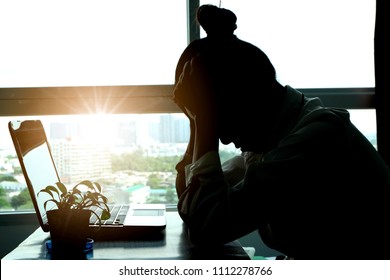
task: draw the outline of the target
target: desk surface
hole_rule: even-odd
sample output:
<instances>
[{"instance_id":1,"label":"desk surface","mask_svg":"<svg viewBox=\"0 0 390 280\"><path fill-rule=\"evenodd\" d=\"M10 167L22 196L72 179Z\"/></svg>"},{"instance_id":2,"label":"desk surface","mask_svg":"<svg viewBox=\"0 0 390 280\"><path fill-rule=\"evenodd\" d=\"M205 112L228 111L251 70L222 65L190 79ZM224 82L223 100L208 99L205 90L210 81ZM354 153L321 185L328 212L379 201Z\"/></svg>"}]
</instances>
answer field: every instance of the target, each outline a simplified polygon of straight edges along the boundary
<instances>
[{"instance_id":1,"label":"desk surface","mask_svg":"<svg viewBox=\"0 0 390 280\"><path fill-rule=\"evenodd\" d=\"M217 259L221 260L226 259L250 259L238 241L228 243L222 246L214 247L195 247L188 241L183 223L177 212L167 212L167 225L163 238L156 240L102 241L95 241L93 245L93 250L85 255L84 259L117 260L124 260L133 259L137 260L150 259ZM45 243L50 237L51 234L44 232L39 228L34 232L16 248L4 257L3 259L15 260L20 259L28 260L51 259L52 257L47 251Z\"/></svg>"}]
</instances>

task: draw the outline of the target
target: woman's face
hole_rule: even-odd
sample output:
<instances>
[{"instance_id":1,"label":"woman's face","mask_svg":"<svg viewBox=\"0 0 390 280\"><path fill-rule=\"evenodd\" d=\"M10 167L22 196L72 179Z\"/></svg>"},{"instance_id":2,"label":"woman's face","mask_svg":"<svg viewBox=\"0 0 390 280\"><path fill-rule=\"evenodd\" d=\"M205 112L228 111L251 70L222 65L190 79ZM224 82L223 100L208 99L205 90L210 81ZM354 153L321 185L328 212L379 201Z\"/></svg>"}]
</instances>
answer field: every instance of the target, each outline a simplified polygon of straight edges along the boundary
<instances>
[{"instance_id":1,"label":"woman's face","mask_svg":"<svg viewBox=\"0 0 390 280\"><path fill-rule=\"evenodd\" d=\"M261 117L257 114L259 113L252 110L243 110L238 106L233 106L229 109L225 107L225 110L219 110L218 129L219 129L218 134L222 144L226 145L233 143L235 147L244 151L251 151L259 153L263 153L267 147L269 141L268 134L263 127Z\"/></svg>"},{"instance_id":2,"label":"woman's face","mask_svg":"<svg viewBox=\"0 0 390 280\"><path fill-rule=\"evenodd\" d=\"M218 110L218 121L219 137L221 142L225 145L232 143L238 148L246 147L249 141L251 132L255 130L250 127L251 122L248 118L246 112L241 112L240 108L234 106L229 107L225 107L222 109Z\"/></svg>"}]
</instances>

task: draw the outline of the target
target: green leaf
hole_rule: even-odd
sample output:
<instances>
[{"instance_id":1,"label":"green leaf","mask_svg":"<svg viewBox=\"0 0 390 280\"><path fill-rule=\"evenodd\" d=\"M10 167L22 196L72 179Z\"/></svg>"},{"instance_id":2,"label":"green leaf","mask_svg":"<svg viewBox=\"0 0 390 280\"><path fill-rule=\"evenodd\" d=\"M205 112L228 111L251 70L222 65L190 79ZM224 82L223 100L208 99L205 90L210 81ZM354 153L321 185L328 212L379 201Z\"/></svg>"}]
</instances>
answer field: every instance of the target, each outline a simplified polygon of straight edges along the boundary
<instances>
[{"instance_id":1,"label":"green leaf","mask_svg":"<svg viewBox=\"0 0 390 280\"><path fill-rule=\"evenodd\" d=\"M91 199L98 200L100 194L98 193L89 193L89 195L88 195Z\"/></svg>"},{"instance_id":2,"label":"green leaf","mask_svg":"<svg viewBox=\"0 0 390 280\"><path fill-rule=\"evenodd\" d=\"M59 204L58 201L57 201L54 199L50 199L46 201L45 200L44 207L45 211L47 211L46 206L47 208L47 203L50 202L52 202L56 204L57 208L59 208Z\"/></svg>"},{"instance_id":3,"label":"green leaf","mask_svg":"<svg viewBox=\"0 0 390 280\"><path fill-rule=\"evenodd\" d=\"M94 182L94 183L97 188L99 193L103 192L102 191L102 188L100 184L98 182Z\"/></svg>"},{"instance_id":4,"label":"green leaf","mask_svg":"<svg viewBox=\"0 0 390 280\"><path fill-rule=\"evenodd\" d=\"M95 215L98 219L100 225L103 218L105 220L110 218L110 210L107 204L108 200L106 196L101 193L102 188L99 183L88 180L84 180L77 184L70 190L61 182L57 182L55 186L49 185L42 189L37 193L43 192L49 194L51 198L47 200L44 204L45 210L49 202L53 202L57 207L59 209L88 209L92 206L95 206L102 210L101 216L92 210L93 215ZM88 189L81 188L81 186L86 186ZM57 194L58 198L56 198L54 194Z\"/></svg>"},{"instance_id":5,"label":"green leaf","mask_svg":"<svg viewBox=\"0 0 390 280\"><path fill-rule=\"evenodd\" d=\"M64 184L60 182L57 182L56 184L58 188L62 194L66 194L68 191L68 190Z\"/></svg>"},{"instance_id":6,"label":"green leaf","mask_svg":"<svg viewBox=\"0 0 390 280\"><path fill-rule=\"evenodd\" d=\"M46 193L49 194L54 200L54 197L52 191L47 189L48 188L46 188L41 190L37 193L38 197L40 193ZM58 191L57 192L58 194Z\"/></svg>"},{"instance_id":7,"label":"green leaf","mask_svg":"<svg viewBox=\"0 0 390 280\"><path fill-rule=\"evenodd\" d=\"M106 220L110 218L111 216L110 212L105 209L103 209L101 216L101 218L102 220Z\"/></svg>"},{"instance_id":8,"label":"green leaf","mask_svg":"<svg viewBox=\"0 0 390 280\"><path fill-rule=\"evenodd\" d=\"M101 225L101 220L100 216L95 213L97 212L92 211L92 215L93 213L94 217L95 215L98 220L99 228Z\"/></svg>"},{"instance_id":9,"label":"green leaf","mask_svg":"<svg viewBox=\"0 0 390 280\"><path fill-rule=\"evenodd\" d=\"M58 194L59 194L58 188L55 187L51 185L50 185L45 188L45 189L49 191L54 192Z\"/></svg>"},{"instance_id":10,"label":"green leaf","mask_svg":"<svg viewBox=\"0 0 390 280\"><path fill-rule=\"evenodd\" d=\"M95 190L94 184L90 181L89 180L85 180L83 181L82 181L75 186L75 188L81 185L87 186L89 189Z\"/></svg>"},{"instance_id":11,"label":"green leaf","mask_svg":"<svg viewBox=\"0 0 390 280\"><path fill-rule=\"evenodd\" d=\"M100 197L102 200L104 204L108 203L108 198L102 195Z\"/></svg>"},{"instance_id":12,"label":"green leaf","mask_svg":"<svg viewBox=\"0 0 390 280\"><path fill-rule=\"evenodd\" d=\"M79 189L75 188L73 188L72 193L75 194L81 194L82 193Z\"/></svg>"}]
</instances>

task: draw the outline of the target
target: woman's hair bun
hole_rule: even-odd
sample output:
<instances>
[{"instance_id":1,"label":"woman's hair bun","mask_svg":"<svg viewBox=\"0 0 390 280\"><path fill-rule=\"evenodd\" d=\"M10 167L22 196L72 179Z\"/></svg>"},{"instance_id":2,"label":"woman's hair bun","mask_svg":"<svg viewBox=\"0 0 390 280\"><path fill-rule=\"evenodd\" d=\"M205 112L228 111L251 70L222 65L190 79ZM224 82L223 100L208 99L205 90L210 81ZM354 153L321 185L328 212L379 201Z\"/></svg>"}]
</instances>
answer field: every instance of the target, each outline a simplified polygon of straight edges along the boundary
<instances>
[{"instance_id":1,"label":"woman's hair bun","mask_svg":"<svg viewBox=\"0 0 390 280\"><path fill-rule=\"evenodd\" d=\"M208 5L203 5L198 8L197 13L197 20L198 22L206 32L209 37L214 35L219 36L228 35L232 35L234 31L237 27L236 23L237 19L236 15L231 11L227 9L220 8L214 5L206 4Z\"/></svg>"}]
</instances>

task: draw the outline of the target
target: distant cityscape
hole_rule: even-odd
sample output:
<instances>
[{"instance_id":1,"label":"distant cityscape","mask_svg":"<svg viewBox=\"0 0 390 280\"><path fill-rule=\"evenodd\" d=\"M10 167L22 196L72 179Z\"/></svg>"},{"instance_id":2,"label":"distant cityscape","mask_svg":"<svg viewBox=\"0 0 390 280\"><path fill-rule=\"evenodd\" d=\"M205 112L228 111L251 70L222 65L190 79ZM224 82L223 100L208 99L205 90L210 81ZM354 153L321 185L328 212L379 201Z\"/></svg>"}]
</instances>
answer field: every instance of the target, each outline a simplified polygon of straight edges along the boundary
<instances>
[{"instance_id":1,"label":"distant cityscape","mask_svg":"<svg viewBox=\"0 0 390 280\"><path fill-rule=\"evenodd\" d=\"M99 178L104 174L108 175L112 172L111 163L111 154L117 154L130 153L142 148L144 155L153 157L182 155L184 153L189 136L189 127L187 119L167 114L163 114L156 121L140 123L135 120L114 122L110 124L111 141L106 141L100 142L99 139L92 140L90 135L99 135L99 132L91 131L91 128L96 130L96 126L90 126L90 123L76 122L55 122L50 124L50 137L52 152L59 172L66 183L73 184L85 178L85 173L92 178ZM145 125L147 129L145 134Z\"/></svg>"},{"instance_id":2,"label":"distant cityscape","mask_svg":"<svg viewBox=\"0 0 390 280\"><path fill-rule=\"evenodd\" d=\"M153 202L176 203L175 179L176 175L174 168L176 162L185 152L190 133L188 119L180 114L161 114L148 116L148 118L138 115L125 116L121 118L112 119L101 117L100 121L92 118L80 119L65 119L51 118L42 120L50 145L55 163L62 182L71 186L85 179L96 180L102 184L111 201L123 203L136 203ZM12 144L0 149L0 174L7 179L0 180L0 188L7 191L8 199L18 195L27 187ZM113 171L113 155L121 157L127 154L137 153L137 151L142 153L143 157L159 159L165 157L174 157L169 170L161 171L150 171L128 170ZM222 150L234 152L235 148L228 146L222 146ZM130 158L129 161L136 160ZM15 179L10 180L10 176Z\"/></svg>"},{"instance_id":3,"label":"distant cityscape","mask_svg":"<svg viewBox=\"0 0 390 280\"><path fill-rule=\"evenodd\" d=\"M92 119L87 119L87 121L77 121L51 122L49 136L52 139L74 139L91 141L90 136L103 137L102 133L106 132L108 127L113 134L112 140L109 144L114 147L129 147L134 145L145 146L152 144L163 143L186 143L189 138L189 128L188 119L178 114L160 114L153 117L145 118L138 115L126 120L126 116L121 118L125 120L105 120L101 117L103 123L99 123Z\"/></svg>"},{"instance_id":4,"label":"distant cityscape","mask_svg":"<svg viewBox=\"0 0 390 280\"><path fill-rule=\"evenodd\" d=\"M138 114L140 115L88 116L56 116L40 117L44 125L58 172L62 181L71 186L85 179L95 180L101 183L110 201L124 203L162 202L167 203L176 203L177 199L175 187L175 165L185 151L190 134L188 119L182 114ZM11 202L23 194L26 185L9 133L6 129L9 118L0 118L0 190L4 196L0 196L0 209L18 208ZM372 144L376 148L376 134L375 126L369 120L375 120L373 111L368 111L362 115L358 115L356 111L352 116L354 121ZM240 152L231 144L227 146L221 145L220 150L226 152L229 156ZM118 158L122 165L118 168ZM139 160L145 161L140 165ZM138 164L137 168L133 167Z\"/></svg>"}]
</instances>

